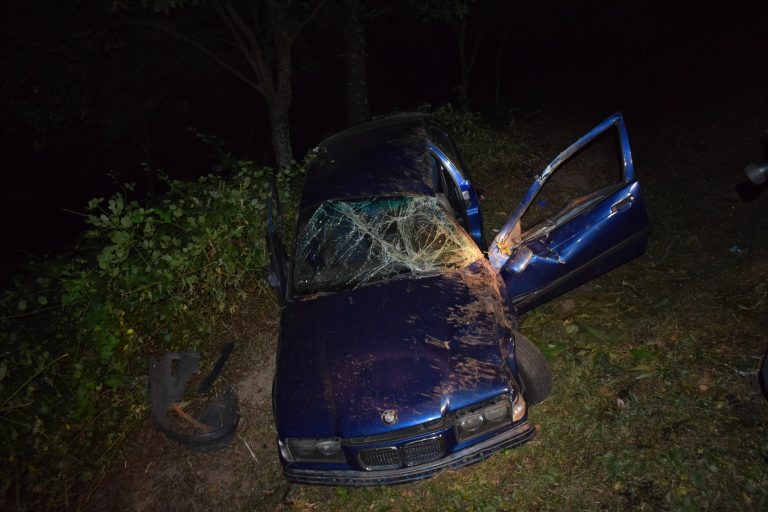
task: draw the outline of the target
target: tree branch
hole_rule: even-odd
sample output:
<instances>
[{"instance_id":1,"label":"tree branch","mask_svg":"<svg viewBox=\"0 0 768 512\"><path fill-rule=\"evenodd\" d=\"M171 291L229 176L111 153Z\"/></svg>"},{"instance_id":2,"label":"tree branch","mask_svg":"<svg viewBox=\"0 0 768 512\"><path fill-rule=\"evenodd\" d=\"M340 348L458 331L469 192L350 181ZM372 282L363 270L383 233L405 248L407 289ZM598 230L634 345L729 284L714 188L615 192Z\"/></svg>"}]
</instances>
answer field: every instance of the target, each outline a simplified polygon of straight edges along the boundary
<instances>
[{"instance_id":1,"label":"tree branch","mask_svg":"<svg viewBox=\"0 0 768 512\"><path fill-rule=\"evenodd\" d=\"M215 9L219 14L225 27L237 44L244 58L256 75L257 82L259 86L259 92L266 98L273 97L273 82L271 70L264 60L263 53L250 27L244 22L231 2L226 2L218 2Z\"/></svg>"},{"instance_id":2,"label":"tree branch","mask_svg":"<svg viewBox=\"0 0 768 512\"><path fill-rule=\"evenodd\" d=\"M259 85L246 76L239 70L225 61L211 50L200 43L177 31L171 27L158 23L130 20L126 20L125 23L129 24L162 31L171 36L190 45L208 57L250 87L261 93L261 89Z\"/></svg>"},{"instance_id":3,"label":"tree branch","mask_svg":"<svg viewBox=\"0 0 768 512\"><path fill-rule=\"evenodd\" d=\"M237 10L231 1L226 1L223 6L232 22L238 29L241 35L242 35L246 38L248 45L247 45L250 51L256 53L260 53L260 46L257 41L252 29L246 24Z\"/></svg>"},{"instance_id":4,"label":"tree branch","mask_svg":"<svg viewBox=\"0 0 768 512\"><path fill-rule=\"evenodd\" d=\"M322 0L313 10L308 17L299 24L294 31L290 36L290 41L293 42L305 26L315 17L325 4L327 0Z\"/></svg>"},{"instance_id":5,"label":"tree branch","mask_svg":"<svg viewBox=\"0 0 768 512\"><path fill-rule=\"evenodd\" d=\"M483 37L484 31L480 31L477 35L474 43L472 53L468 67L468 72L471 72L475 64L480 44Z\"/></svg>"},{"instance_id":6,"label":"tree branch","mask_svg":"<svg viewBox=\"0 0 768 512\"><path fill-rule=\"evenodd\" d=\"M181 407L178 403L174 402L169 407L170 409L192 426L196 429L204 433L209 433L214 431L214 428L209 425L201 423L186 412Z\"/></svg>"},{"instance_id":7,"label":"tree branch","mask_svg":"<svg viewBox=\"0 0 768 512\"><path fill-rule=\"evenodd\" d=\"M381 7L372 7L368 11L368 3L364 1L361 5L361 14L363 18L370 19L387 13L395 9L394 5L387 6Z\"/></svg>"}]
</instances>

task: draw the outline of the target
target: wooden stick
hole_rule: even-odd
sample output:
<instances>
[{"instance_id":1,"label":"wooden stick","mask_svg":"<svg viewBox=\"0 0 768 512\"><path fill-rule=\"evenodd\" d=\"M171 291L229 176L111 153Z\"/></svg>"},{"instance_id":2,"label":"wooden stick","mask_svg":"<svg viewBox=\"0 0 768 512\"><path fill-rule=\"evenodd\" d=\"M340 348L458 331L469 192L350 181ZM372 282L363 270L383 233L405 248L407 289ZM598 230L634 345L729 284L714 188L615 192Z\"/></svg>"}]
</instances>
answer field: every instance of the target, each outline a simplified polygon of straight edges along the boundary
<instances>
[{"instance_id":1,"label":"wooden stick","mask_svg":"<svg viewBox=\"0 0 768 512\"><path fill-rule=\"evenodd\" d=\"M178 403L175 402L170 405L170 409L195 428L205 433L209 433L214 431L214 428L208 425L201 423L195 419L181 408Z\"/></svg>"}]
</instances>

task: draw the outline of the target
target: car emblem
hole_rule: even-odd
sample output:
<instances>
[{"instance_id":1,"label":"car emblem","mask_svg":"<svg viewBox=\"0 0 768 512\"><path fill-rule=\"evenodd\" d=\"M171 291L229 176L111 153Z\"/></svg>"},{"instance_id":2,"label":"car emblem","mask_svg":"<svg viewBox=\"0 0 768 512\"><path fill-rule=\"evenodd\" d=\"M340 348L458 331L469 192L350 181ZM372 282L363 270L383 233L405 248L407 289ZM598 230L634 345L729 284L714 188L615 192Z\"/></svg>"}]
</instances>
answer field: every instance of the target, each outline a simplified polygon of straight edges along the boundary
<instances>
[{"instance_id":1,"label":"car emblem","mask_svg":"<svg viewBox=\"0 0 768 512\"><path fill-rule=\"evenodd\" d=\"M397 422L398 418L397 410L385 410L381 416L382 421L387 425L391 425Z\"/></svg>"}]
</instances>

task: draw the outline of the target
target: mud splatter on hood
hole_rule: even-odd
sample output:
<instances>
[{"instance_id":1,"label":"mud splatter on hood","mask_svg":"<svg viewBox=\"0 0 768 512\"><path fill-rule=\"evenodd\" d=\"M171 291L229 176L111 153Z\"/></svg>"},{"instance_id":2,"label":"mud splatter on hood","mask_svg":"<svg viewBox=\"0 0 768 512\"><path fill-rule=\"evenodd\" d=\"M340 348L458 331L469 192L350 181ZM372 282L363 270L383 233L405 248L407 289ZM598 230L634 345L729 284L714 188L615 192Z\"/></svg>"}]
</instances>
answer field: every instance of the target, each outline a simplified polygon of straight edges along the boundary
<instances>
[{"instance_id":1,"label":"mud splatter on hood","mask_svg":"<svg viewBox=\"0 0 768 512\"><path fill-rule=\"evenodd\" d=\"M370 285L346 292L293 302L286 307L282 320L280 356L277 366L275 405L279 431L284 437L326 436L357 437L378 434L419 424L478 401L501 393L508 389L508 373L499 349L499 342L507 335L508 327L494 274L483 259L467 268L431 277L397 280ZM388 427L381 420L382 411L396 409L400 421Z\"/></svg>"}]
</instances>

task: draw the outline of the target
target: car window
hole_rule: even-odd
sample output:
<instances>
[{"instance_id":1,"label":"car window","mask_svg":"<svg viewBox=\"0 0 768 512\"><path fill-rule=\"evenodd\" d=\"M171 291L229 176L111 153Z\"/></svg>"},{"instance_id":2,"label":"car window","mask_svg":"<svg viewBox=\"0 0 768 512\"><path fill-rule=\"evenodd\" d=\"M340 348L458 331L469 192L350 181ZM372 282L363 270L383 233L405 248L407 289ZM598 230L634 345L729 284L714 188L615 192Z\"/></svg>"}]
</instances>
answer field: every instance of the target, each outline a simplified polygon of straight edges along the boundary
<instances>
[{"instance_id":1,"label":"car window","mask_svg":"<svg viewBox=\"0 0 768 512\"><path fill-rule=\"evenodd\" d=\"M442 168L442 184L445 188L445 192L455 212L456 220L460 222L465 229L467 229L467 221L466 206L459 188L454 179L447 169Z\"/></svg>"},{"instance_id":2,"label":"car window","mask_svg":"<svg viewBox=\"0 0 768 512\"><path fill-rule=\"evenodd\" d=\"M623 170L617 130L609 130L568 160L549 178L536 198L522 217L522 239L530 239L547 230L549 226L560 225L587 210L601 199L623 185Z\"/></svg>"},{"instance_id":3,"label":"car window","mask_svg":"<svg viewBox=\"0 0 768 512\"><path fill-rule=\"evenodd\" d=\"M300 219L293 268L293 290L295 295L350 289L365 284L396 276L443 272L449 269L462 268L484 256L468 234L437 204L436 198L427 196L396 197L355 201L325 201L313 212Z\"/></svg>"},{"instance_id":4,"label":"car window","mask_svg":"<svg viewBox=\"0 0 768 512\"><path fill-rule=\"evenodd\" d=\"M461 224L464 229L468 231L468 223L466 207L466 203L459 187L451 173L442 163L438 156L430 152L429 155L429 160L433 170L432 174L433 187L435 191L439 205Z\"/></svg>"},{"instance_id":5,"label":"car window","mask_svg":"<svg viewBox=\"0 0 768 512\"><path fill-rule=\"evenodd\" d=\"M427 127L428 138L445 153L448 158L456 165L459 170L463 173L460 164L461 162L459 157L455 150L455 146L444 131L439 127L435 125L431 125Z\"/></svg>"}]
</instances>

